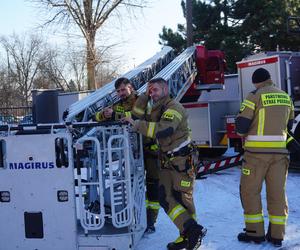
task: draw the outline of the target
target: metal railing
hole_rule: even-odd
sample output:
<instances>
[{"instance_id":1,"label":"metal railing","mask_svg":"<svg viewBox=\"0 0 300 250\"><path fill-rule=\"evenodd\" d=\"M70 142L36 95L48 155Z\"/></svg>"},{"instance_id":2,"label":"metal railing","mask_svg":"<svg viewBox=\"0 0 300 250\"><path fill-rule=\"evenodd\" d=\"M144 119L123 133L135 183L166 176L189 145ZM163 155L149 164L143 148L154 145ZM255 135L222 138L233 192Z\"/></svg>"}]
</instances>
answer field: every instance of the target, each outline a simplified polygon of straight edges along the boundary
<instances>
[{"instance_id":1,"label":"metal railing","mask_svg":"<svg viewBox=\"0 0 300 250\"><path fill-rule=\"evenodd\" d=\"M32 122L32 107L24 106L20 106L22 107L10 107L0 108L0 125L7 124L20 124L18 123L27 124L31 124Z\"/></svg>"},{"instance_id":2,"label":"metal railing","mask_svg":"<svg viewBox=\"0 0 300 250\"><path fill-rule=\"evenodd\" d=\"M75 144L77 159L76 163L78 184L79 213L81 225L87 235L89 231L101 229L107 223L111 224L116 228L132 227L132 231L144 229L145 217L142 215L145 207L145 193L144 178L143 157L141 136L129 131L128 126L120 125L103 126L96 127L88 132L86 135L78 139Z\"/></svg>"}]
</instances>

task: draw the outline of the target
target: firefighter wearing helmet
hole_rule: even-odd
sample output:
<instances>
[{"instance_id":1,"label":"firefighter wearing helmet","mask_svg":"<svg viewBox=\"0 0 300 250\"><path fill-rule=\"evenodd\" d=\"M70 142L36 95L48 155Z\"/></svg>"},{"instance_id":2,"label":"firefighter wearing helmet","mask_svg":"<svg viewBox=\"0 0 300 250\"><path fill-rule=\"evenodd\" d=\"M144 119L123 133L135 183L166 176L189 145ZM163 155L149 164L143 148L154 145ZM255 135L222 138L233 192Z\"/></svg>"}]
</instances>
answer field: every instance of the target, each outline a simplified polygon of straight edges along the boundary
<instances>
[{"instance_id":1,"label":"firefighter wearing helmet","mask_svg":"<svg viewBox=\"0 0 300 250\"><path fill-rule=\"evenodd\" d=\"M252 81L256 89L250 93L243 102L236 120L236 129L239 135L245 137L244 148L245 151L240 183L240 193L242 206L244 210L245 232L238 234L238 240L244 242L250 242L261 243L266 240L276 246L281 246L285 233L285 229L288 213L288 208L285 190L286 181L289 163L287 145L289 141L288 134L289 129L291 129L294 117L294 110L292 101L288 94L274 86L269 73L265 68L257 68L252 75ZM261 192L264 180L266 185L267 201L269 221L267 234L265 236L264 218L261 199Z\"/></svg>"}]
</instances>

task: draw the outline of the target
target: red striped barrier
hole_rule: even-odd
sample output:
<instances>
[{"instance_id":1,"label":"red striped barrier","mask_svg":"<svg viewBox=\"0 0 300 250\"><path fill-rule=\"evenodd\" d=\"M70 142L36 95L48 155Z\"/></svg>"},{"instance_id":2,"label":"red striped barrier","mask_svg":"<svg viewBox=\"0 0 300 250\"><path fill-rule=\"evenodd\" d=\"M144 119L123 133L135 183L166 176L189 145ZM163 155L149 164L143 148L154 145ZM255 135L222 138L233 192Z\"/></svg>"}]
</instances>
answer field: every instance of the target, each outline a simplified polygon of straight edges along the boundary
<instances>
[{"instance_id":1,"label":"red striped barrier","mask_svg":"<svg viewBox=\"0 0 300 250\"><path fill-rule=\"evenodd\" d=\"M240 155L237 155L225 158L218 161L212 162L206 164L200 163L200 164L197 169L197 177L199 177L204 175L213 173L229 168L236 166L241 164L242 160L242 154L238 154Z\"/></svg>"}]
</instances>

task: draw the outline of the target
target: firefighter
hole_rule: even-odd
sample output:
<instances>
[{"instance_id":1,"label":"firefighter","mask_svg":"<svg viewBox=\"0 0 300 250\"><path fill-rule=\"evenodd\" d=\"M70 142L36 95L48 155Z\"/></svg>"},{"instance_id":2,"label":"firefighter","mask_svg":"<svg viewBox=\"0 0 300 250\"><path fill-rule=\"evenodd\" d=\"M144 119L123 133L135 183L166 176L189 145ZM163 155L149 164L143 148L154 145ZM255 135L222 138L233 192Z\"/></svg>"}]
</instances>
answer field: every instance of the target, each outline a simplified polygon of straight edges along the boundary
<instances>
[{"instance_id":1,"label":"firefighter","mask_svg":"<svg viewBox=\"0 0 300 250\"><path fill-rule=\"evenodd\" d=\"M180 234L177 240L168 244L168 249L196 249L201 245L201 241L206 233L206 229L197 223L195 217L195 208L193 200L193 187L195 175L191 161L191 155L192 151L190 135L187 118L187 113L181 104L170 98L168 86L167 82L162 78L158 78L148 81L149 96L153 102L152 110L157 109L160 116L157 121L135 120L128 118L122 119L132 124L135 130L150 138L156 139L158 143L160 151L161 169L159 172L159 201L164 210L179 230Z\"/></svg>"},{"instance_id":2,"label":"firefighter","mask_svg":"<svg viewBox=\"0 0 300 250\"><path fill-rule=\"evenodd\" d=\"M113 105L114 106L104 108L101 112L96 112L94 116L94 120L99 122L104 121L110 121L108 120L115 121L120 120L122 117L129 116L131 117L131 111L135 102L137 98L137 93L135 92L131 82L127 78L121 77L122 78L118 78L115 82L115 88L117 92L117 94L120 99L120 101Z\"/></svg>"},{"instance_id":3,"label":"firefighter","mask_svg":"<svg viewBox=\"0 0 300 250\"><path fill-rule=\"evenodd\" d=\"M146 172L146 197L147 219L147 227L145 233L155 233L155 223L156 223L160 207L159 202L159 176L160 162L158 156L158 146L156 142L153 138L149 138L144 136L143 139L144 164ZM157 121L160 117L160 110L156 109L152 109L152 103L150 98L149 100L149 95L142 93L136 101L132 111L133 116L147 121Z\"/></svg>"},{"instance_id":4,"label":"firefighter","mask_svg":"<svg viewBox=\"0 0 300 250\"><path fill-rule=\"evenodd\" d=\"M288 94L274 86L269 73L266 69L260 68L255 70L252 76L252 81L256 89L250 93L243 102L236 120L236 129L238 133L245 138L244 149L245 150L240 183L240 189L241 201L244 212L244 218L246 227L245 232L238 234L238 240L244 242L250 242L261 243L266 240L270 242L275 246L281 246L285 233L285 227L288 214L288 208L285 190L286 181L289 164L287 146L287 134L292 125L294 116L293 104ZM264 181L266 185L267 201L267 206L269 218L269 224L266 236L264 229L264 218L261 201L261 193L262 185Z\"/></svg>"}]
</instances>

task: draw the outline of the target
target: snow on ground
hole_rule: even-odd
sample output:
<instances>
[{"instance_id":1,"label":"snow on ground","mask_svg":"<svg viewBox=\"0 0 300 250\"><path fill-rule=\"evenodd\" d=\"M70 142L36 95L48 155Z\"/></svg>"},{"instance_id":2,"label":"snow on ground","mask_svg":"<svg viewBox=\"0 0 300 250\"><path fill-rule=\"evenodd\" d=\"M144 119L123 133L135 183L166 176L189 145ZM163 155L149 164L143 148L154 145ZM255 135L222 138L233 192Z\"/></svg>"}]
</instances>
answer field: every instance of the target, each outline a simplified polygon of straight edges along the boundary
<instances>
[{"instance_id":1,"label":"snow on ground","mask_svg":"<svg viewBox=\"0 0 300 250\"><path fill-rule=\"evenodd\" d=\"M239 193L239 187L240 169L236 167L210 175L205 178L196 181L194 195L195 202L197 209L197 218L200 223L208 229L208 233L204 239L200 249L207 250L255 250L259 249L264 250L278 249L287 250L300 250L300 173L289 173L287 184L287 192L289 204L289 216L285 239L281 248L274 248L270 243L264 243L260 245L241 243L237 241L237 234L242 231L244 226L243 219L243 213L240 202ZM161 208L159 215L155 233L144 236L137 246L137 250L157 250L166 249L167 243L177 238L178 232L176 228ZM262 195L264 210L266 231L268 223L268 214L266 208L266 196L264 188Z\"/></svg>"}]
</instances>

